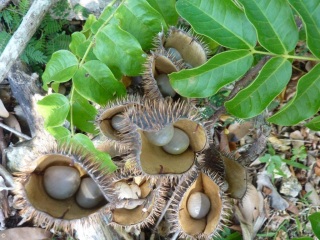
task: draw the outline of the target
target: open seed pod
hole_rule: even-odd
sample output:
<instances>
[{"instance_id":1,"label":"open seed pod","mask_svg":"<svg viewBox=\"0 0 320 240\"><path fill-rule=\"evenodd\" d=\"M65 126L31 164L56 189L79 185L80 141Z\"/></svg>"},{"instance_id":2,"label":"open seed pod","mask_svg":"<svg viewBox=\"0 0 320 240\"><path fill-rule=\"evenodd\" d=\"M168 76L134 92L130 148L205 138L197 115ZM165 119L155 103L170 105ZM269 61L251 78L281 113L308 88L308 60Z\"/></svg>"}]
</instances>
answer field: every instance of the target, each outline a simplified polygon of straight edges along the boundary
<instances>
[{"instance_id":1,"label":"open seed pod","mask_svg":"<svg viewBox=\"0 0 320 240\"><path fill-rule=\"evenodd\" d=\"M143 85L145 96L149 99L161 99L168 96L175 97L176 93L172 87L169 81L168 74L179 71L182 69L181 61L174 61L170 55L163 49L151 53L148 58L143 75Z\"/></svg>"},{"instance_id":2,"label":"open seed pod","mask_svg":"<svg viewBox=\"0 0 320 240\"><path fill-rule=\"evenodd\" d=\"M110 180L112 176L107 168L102 166L97 159L79 146L67 145L63 147L52 147L41 153L37 153L37 158L33 160L36 164L22 172L17 173L15 192L17 198L16 202L16 206L21 209L20 214L24 221L33 220L35 225L42 226L48 229L61 230L71 234L75 226L84 226L87 224L97 224L97 228L104 226L103 221L109 218L111 214L107 203L113 198L113 194L109 190ZM84 184L84 178L90 181L89 186ZM91 204L85 206L87 200ZM93 198L90 194L95 194ZM92 201L96 201L93 205Z\"/></svg>"},{"instance_id":3,"label":"open seed pod","mask_svg":"<svg viewBox=\"0 0 320 240\"><path fill-rule=\"evenodd\" d=\"M162 180L154 180L139 176L133 177L126 177L118 175L118 177L114 181L114 191L117 197L116 205L112 211L112 218L111 225L124 227L129 229L133 228L138 229L154 224L155 219L159 216L165 204L164 196L167 191L163 186Z\"/></svg>"},{"instance_id":4,"label":"open seed pod","mask_svg":"<svg viewBox=\"0 0 320 240\"><path fill-rule=\"evenodd\" d=\"M162 101L145 101L143 107L138 106L133 110L126 112L126 118L132 122L130 132L135 133L131 135L132 153L128 159L136 162L136 166L139 171L149 176L158 177L165 176L170 178L174 178L189 172L195 167L196 159L201 159L197 153L202 151L207 145L208 141L208 135L204 127L198 122L199 115L196 109L191 105L185 102L174 102L169 98Z\"/></svg>"},{"instance_id":5,"label":"open seed pod","mask_svg":"<svg viewBox=\"0 0 320 240\"><path fill-rule=\"evenodd\" d=\"M172 228L171 232L174 233L179 232L180 238L195 239L210 239L214 236L217 236L225 223L230 210L229 202L220 188L222 181L216 173L205 170L194 172L176 191L176 196L170 207L169 216L168 220L172 223Z\"/></svg>"},{"instance_id":6,"label":"open seed pod","mask_svg":"<svg viewBox=\"0 0 320 240\"><path fill-rule=\"evenodd\" d=\"M141 99L137 96L133 96L129 95L129 96L115 100L103 109L100 112L96 119L97 125L101 132L111 141L117 144L124 146L127 140L122 137L122 131L125 131L126 124L123 118L123 114L127 109L141 104Z\"/></svg>"},{"instance_id":7,"label":"open seed pod","mask_svg":"<svg viewBox=\"0 0 320 240\"><path fill-rule=\"evenodd\" d=\"M176 56L174 60L179 60L179 54L184 62L191 68L199 66L203 64L207 61L208 49L205 44L200 41L199 39L188 32L174 27L170 27L170 29L166 37L163 41L163 45L168 52L172 55Z\"/></svg>"}]
</instances>

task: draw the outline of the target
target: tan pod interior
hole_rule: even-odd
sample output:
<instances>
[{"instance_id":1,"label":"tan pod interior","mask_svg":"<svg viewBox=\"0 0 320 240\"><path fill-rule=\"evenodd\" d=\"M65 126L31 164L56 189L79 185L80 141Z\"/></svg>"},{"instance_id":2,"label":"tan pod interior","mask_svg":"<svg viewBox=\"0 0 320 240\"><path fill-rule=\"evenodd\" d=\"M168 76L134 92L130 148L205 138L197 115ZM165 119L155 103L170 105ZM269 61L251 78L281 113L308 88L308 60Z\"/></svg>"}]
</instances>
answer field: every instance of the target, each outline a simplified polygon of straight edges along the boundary
<instances>
[{"instance_id":1,"label":"tan pod interior","mask_svg":"<svg viewBox=\"0 0 320 240\"><path fill-rule=\"evenodd\" d=\"M143 209L147 206L141 205L133 209L127 209L123 208L119 209L115 209L113 212L113 221L121 225L127 226L132 225L134 225L143 222L148 216L152 210L153 208L154 198L151 203L149 205L147 211L143 211ZM153 190L150 185L151 184L147 181L142 181L139 185L139 186L141 190L141 199L147 197L149 193Z\"/></svg>"},{"instance_id":2,"label":"tan pod interior","mask_svg":"<svg viewBox=\"0 0 320 240\"><path fill-rule=\"evenodd\" d=\"M77 204L75 200L75 195L69 198L64 200L57 200L49 196L46 192L44 187L43 178L43 173L45 169L51 166L70 166L75 165L74 166L80 173L80 177L86 176L86 172L77 164L72 163L74 162L70 158L64 155L58 154L49 154L41 157L37 160L38 164L37 168L31 174L28 180L25 185L27 197L30 203L38 210L46 213L55 218L60 218L66 220L70 220L77 219L88 216L99 209L104 203L95 208L89 209L85 209L81 207Z\"/></svg>"},{"instance_id":3,"label":"tan pod interior","mask_svg":"<svg viewBox=\"0 0 320 240\"><path fill-rule=\"evenodd\" d=\"M209 235L215 230L219 223L222 209L222 202L219 191L219 186L210 178L205 174L201 173L195 181L185 193L180 206L179 217L179 222L181 227L183 231L190 235L194 236L203 233ZM187 209L187 203L190 195L195 192L202 192L206 194L209 198L211 203L210 210L207 216L201 219L195 219L190 216Z\"/></svg>"}]
</instances>

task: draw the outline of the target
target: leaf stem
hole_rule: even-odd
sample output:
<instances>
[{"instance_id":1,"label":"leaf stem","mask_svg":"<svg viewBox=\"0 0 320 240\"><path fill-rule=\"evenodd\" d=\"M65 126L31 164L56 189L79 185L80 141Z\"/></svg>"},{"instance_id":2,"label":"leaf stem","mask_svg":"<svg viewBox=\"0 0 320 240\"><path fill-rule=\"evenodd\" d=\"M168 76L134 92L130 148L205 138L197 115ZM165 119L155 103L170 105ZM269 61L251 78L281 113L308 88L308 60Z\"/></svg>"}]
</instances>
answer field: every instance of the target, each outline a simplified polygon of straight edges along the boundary
<instances>
[{"instance_id":1,"label":"leaf stem","mask_svg":"<svg viewBox=\"0 0 320 240\"><path fill-rule=\"evenodd\" d=\"M100 27L93 38L88 47L80 63L79 62L79 67L81 67L84 62L86 58L89 53L90 50L95 43L95 36L100 32L102 28L106 26L111 20L119 7L123 4L123 1L121 1L121 2L118 6L109 17ZM113 4L118 0L114 0L107 6L109 7L113 6Z\"/></svg>"},{"instance_id":2,"label":"leaf stem","mask_svg":"<svg viewBox=\"0 0 320 240\"><path fill-rule=\"evenodd\" d=\"M278 54L267 52L255 50L252 50L252 53L255 54L259 54L273 56L279 56L285 58L292 59L296 59L310 61L315 61L320 62L320 59L319 58L303 56L292 55L284 54Z\"/></svg>"},{"instance_id":3,"label":"leaf stem","mask_svg":"<svg viewBox=\"0 0 320 240\"><path fill-rule=\"evenodd\" d=\"M74 90L74 88L75 90L74 85L72 85L70 96L70 124L71 136L73 137L75 133L74 131L73 116L73 106L72 108L73 104Z\"/></svg>"}]
</instances>

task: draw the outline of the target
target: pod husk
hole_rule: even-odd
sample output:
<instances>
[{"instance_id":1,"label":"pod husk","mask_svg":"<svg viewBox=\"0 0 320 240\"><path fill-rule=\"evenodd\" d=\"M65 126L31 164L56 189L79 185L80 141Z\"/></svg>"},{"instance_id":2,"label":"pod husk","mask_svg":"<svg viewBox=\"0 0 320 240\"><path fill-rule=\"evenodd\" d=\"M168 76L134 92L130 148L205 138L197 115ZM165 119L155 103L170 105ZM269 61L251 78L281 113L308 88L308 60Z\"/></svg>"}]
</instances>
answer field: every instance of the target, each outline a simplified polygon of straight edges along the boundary
<instances>
[{"instance_id":1,"label":"pod husk","mask_svg":"<svg viewBox=\"0 0 320 240\"><path fill-rule=\"evenodd\" d=\"M112 210L112 220L110 224L114 226L118 226L126 228L130 228L140 229L154 224L155 220L160 214L165 204L164 197L167 191L162 181L156 181L145 177L137 176L133 181L140 187L141 191L141 197L138 199L146 199L145 203L133 209L119 208ZM122 177L121 181L127 182L131 178L126 178Z\"/></svg>"},{"instance_id":2,"label":"pod husk","mask_svg":"<svg viewBox=\"0 0 320 240\"><path fill-rule=\"evenodd\" d=\"M199 153L207 147L208 139L208 135L206 130L199 122L199 115L196 109L191 105L184 102L173 102L173 100L168 98L161 101L145 101L143 108L138 106L132 111L128 111L126 119L130 119L131 123L127 125L131 127L130 131L132 134L128 137L132 137L131 143L133 143L131 148L133 152L129 155L128 160L136 162L136 166L141 173L150 176L159 176L177 177L187 173L194 168L197 159L201 159L197 153ZM189 148L183 153L178 155L174 155L167 153L160 147L150 144L145 136L144 132L148 132L157 131L170 124L173 124L173 126L179 128L187 134L190 140Z\"/></svg>"},{"instance_id":3,"label":"pod husk","mask_svg":"<svg viewBox=\"0 0 320 240\"><path fill-rule=\"evenodd\" d=\"M112 117L118 114L121 115L129 108L131 108L135 106L136 105L140 105L142 100L139 96L128 95L128 96L124 98L120 98L114 101L108 105L104 108L100 110L98 115L96 119L96 124L98 129L100 129L101 133L106 136L108 140L113 142L114 144L118 144L119 146L117 147L125 147L126 143L126 140L122 137L123 132L119 132L114 129L111 125L111 121Z\"/></svg>"},{"instance_id":4,"label":"pod husk","mask_svg":"<svg viewBox=\"0 0 320 240\"><path fill-rule=\"evenodd\" d=\"M163 99L164 97L160 91L157 82L156 77L161 74L169 74L173 72L179 72L183 67L181 62L174 61L170 55L163 49L151 53L148 58L143 75L143 85L145 97L149 99Z\"/></svg>"},{"instance_id":5,"label":"pod husk","mask_svg":"<svg viewBox=\"0 0 320 240\"><path fill-rule=\"evenodd\" d=\"M34 224L48 229L52 228L55 230L63 230L68 233L72 233L74 226L96 223L98 226L103 226L103 222L110 217L111 213L107 202L113 200L113 194L111 191L110 182L111 176L109 169L103 168L99 162L92 156L79 146L76 147L67 146L63 147L54 147L42 153L37 153L38 157L34 160L36 164L23 172L16 173L17 177L15 178L16 186L14 192L17 198L16 203L17 207L21 209L20 214L24 220L33 220ZM90 176L97 184L106 199L101 205L91 209L85 209L80 207L76 202L74 196L64 200L57 200L50 197L46 192L43 185L43 173L45 169L51 166L73 166L78 169L81 176Z\"/></svg>"},{"instance_id":6,"label":"pod husk","mask_svg":"<svg viewBox=\"0 0 320 240\"><path fill-rule=\"evenodd\" d=\"M172 223L172 234L178 231L181 238L196 239L208 239L219 235L219 231L222 230L222 226L227 222L230 206L229 202L225 194L221 191L220 187L222 184L222 179L215 173L207 170L204 170L193 173L177 191L176 196L170 208L168 221ZM209 197L211 205L209 212L203 219L195 219L190 216L187 209L187 203L190 195L195 192L200 192L204 193Z\"/></svg>"},{"instance_id":7,"label":"pod husk","mask_svg":"<svg viewBox=\"0 0 320 240\"><path fill-rule=\"evenodd\" d=\"M200 41L196 36L194 36L188 32L184 31L183 29L179 29L175 27L170 27L168 34L164 40L163 44L166 49L171 48L175 48L180 54L185 62L193 67L197 67L203 64L207 61L208 49L205 44Z\"/></svg>"}]
</instances>

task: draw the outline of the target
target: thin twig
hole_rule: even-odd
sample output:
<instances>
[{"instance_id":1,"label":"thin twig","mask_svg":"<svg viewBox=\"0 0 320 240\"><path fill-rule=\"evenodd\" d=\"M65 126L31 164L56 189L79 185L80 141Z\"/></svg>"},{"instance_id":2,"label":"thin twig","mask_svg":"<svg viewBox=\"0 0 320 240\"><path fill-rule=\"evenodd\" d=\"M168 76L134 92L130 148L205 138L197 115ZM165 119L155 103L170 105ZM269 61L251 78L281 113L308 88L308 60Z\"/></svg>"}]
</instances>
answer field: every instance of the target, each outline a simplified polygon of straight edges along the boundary
<instances>
[{"instance_id":1,"label":"thin twig","mask_svg":"<svg viewBox=\"0 0 320 240\"><path fill-rule=\"evenodd\" d=\"M176 232L175 233L172 237L171 240L176 240L179 235L180 232L178 231Z\"/></svg>"},{"instance_id":2,"label":"thin twig","mask_svg":"<svg viewBox=\"0 0 320 240\"><path fill-rule=\"evenodd\" d=\"M1 127L0 130L0 144L1 158L2 160L1 164L6 168L6 157L5 150L7 146L7 144L4 137L3 129ZM0 120L1 124L2 122L2 120Z\"/></svg>"},{"instance_id":3,"label":"thin twig","mask_svg":"<svg viewBox=\"0 0 320 240\"><path fill-rule=\"evenodd\" d=\"M32 138L20 132L19 132L12 128L6 125L1 122L0 123L0 127L1 127L13 133L19 137L20 137L26 140L31 140Z\"/></svg>"},{"instance_id":4,"label":"thin twig","mask_svg":"<svg viewBox=\"0 0 320 240\"><path fill-rule=\"evenodd\" d=\"M259 61L257 65L256 65L248 71L244 77L238 81L236 83L234 87L229 95L226 100L227 101L233 98L240 90L246 86L257 76L259 72L265 64L271 57L272 56L265 56ZM209 120L210 124L214 124L218 119L220 115L226 113L226 110L223 104L211 117Z\"/></svg>"}]
</instances>

